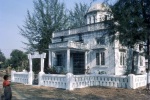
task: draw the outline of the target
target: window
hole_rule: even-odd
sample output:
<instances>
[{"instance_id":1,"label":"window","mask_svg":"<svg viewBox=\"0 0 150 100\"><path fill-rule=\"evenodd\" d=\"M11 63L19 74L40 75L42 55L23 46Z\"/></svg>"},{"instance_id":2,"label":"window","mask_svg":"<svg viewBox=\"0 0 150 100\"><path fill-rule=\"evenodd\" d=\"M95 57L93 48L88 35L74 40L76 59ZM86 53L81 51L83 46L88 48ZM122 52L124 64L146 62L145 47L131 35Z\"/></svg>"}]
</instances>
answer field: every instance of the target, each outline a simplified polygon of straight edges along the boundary
<instances>
[{"instance_id":1,"label":"window","mask_svg":"<svg viewBox=\"0 0 150 100\"><path fill-rule=\"evenodd\" d=\"M143 45L141 44L139 44L139 50L140 52L143 48Z\"/></svg>"},{"instance_id":2,"label":"window","mask_svg":"<svg viewBox=\"0 0 150 100\"><path fill-rule=\"evenodd\" d=\"M89 24L91 24L91 22L92 18L90 16L89 18Z\"/></svg>"},{"instance_id":3,"label":"window","mask_svg":"<svg viewBox=\"0 0 150 100\"><path fill-rule=\"evenodd\" d=\"M105 65L105 52L100 52L102 53L96 53L96 65Z\"/></svg>"},{"instance_id":4,"label":"window","mask_svg":"<svg viewBox=\"0 0 150 100\"><path fill-rule=\"evenodd\" d=\"M96 65L100 65L99 53L96 53Z\"/></svg>"},{"instance_id":5,"label":"window","mask_svg":"<svg viewBox=\"0 0 150 100\"><path fill-rule=\"evenodd\" d=\"M93 19L94 24L96 21L96 16L94 14Z\"/></svg>"},{"instance_id":6,"label":"window","mask_svg":"<svg viewBox=\"0 0 150 100\"><path fill-rule=\"evenodd\" d=\"M57 55L57 66L62 66L62 55L58 54L60 55Z\"/></svg>"},{"instance_id":7,"label":"window","mask_svg":"<svg viewBox=\"0 0 150 100\"><path fill-rule=\"evenodd\" d=\"M64 41L64 37L62 36L60 38L62 43Z\"/></svg>"},{"instance_id":8,"label":"window","mask_svg":"<svg viewBox=\"0 0 150 100\"><path fill-rule=\"evenodd\" d=\"M140 66L143 66L143 60L141 55L140 58Z\"/></svg>"},{"instance_id":9,"label":"window","mask_svg":"<svg viewBox=\"0 0 150 100\"><path fill-rule=\"evenodd\" d=\"M108 15L105 15L105 22L108 18Z\"/></svg>"},{"instance_id":10,"label":"window","mask_svg":"<svg viewBox=\"0 0 150 100\"><path fill-rule=\"evenodd\" d=\"M105 45L105 37L101 37L99 38L96 39L97 44Z\"/></svg>"},{"instance_id":11,"label":"window","mask_svg":"<svg viewBox=\"0 0 150 100\"><path fill-rule=\"evenodd\" d=\"M125 52L120 52L120 65L125 65Z\"/></svg>"},{"instance_id":12,"label":"window","mask_svg":"<svg viewBox=\"0 0 150 100\"><path fill-rule=\"evenodd\" d=\"M101 65L105 65L105 53L103 52L101 52Z\"/></svg>"}]
</instances>

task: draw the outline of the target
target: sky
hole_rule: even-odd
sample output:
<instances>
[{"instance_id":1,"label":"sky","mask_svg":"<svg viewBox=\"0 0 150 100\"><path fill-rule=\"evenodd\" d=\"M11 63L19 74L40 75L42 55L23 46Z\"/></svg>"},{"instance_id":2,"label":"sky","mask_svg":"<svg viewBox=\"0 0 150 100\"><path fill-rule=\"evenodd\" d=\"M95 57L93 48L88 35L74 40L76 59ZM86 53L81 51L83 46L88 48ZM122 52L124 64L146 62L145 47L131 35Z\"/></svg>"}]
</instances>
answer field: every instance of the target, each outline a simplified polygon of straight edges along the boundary
<instances>
[{"instance_id":1,"label":"sky","mask_svg":"<svg viewBox=\"0 0 150 100\"><path fill-rule=\"evenodd\" d=\"M18 26L20 27L24 25L24 22L27 14L27 10L30 10L28 11L33 12L34 4L33 6L33 1L36 1L34 0L0 0L0 49L4 54L6 58L9 58L10 56L11 51L15 49L20 49L18 50L26 51L22 48L26 48L26 44L25 46L22 42L27 42L27 40L18 33L20 32ZM64 2L68 10L69 9L73 9L74 5L74 3L84 2L85 3L90 4L91 0L61 0L59 1ZM101 3L105 0L96 0L95 4L96 3ZM113 0L110 1L113 2Z\"/></svg>"}]
</instances>

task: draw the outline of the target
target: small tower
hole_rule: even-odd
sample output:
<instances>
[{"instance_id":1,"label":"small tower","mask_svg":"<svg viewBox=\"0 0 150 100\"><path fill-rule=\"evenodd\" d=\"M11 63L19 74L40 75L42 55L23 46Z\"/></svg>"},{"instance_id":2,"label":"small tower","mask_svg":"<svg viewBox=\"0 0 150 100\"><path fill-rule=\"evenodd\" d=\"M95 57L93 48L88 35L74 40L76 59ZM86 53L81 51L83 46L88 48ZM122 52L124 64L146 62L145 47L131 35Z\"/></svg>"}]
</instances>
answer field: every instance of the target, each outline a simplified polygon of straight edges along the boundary
<instances>
[{"instance_id":1,"label":"small tower","mask_svg":"<svg viewBox=\"0 0 150 100\"><path fill-rule=\"evenodd\" d=\"M97 3L99 4L95 4L91 6L85 16L87 21L87 24L91 24L101 22L105 20L110 20L111 19L110 12L110 8L104 4L102 3Z\"/></svg>"}]
</instances>

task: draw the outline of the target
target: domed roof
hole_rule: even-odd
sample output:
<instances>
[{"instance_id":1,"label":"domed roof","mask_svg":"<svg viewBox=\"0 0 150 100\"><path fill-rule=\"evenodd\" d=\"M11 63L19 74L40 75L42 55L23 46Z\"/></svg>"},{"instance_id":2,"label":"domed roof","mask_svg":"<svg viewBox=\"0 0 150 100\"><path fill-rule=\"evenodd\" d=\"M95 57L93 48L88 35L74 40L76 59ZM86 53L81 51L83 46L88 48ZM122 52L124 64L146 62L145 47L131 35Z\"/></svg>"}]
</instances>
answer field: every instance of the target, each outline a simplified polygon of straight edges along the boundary
<instances>
[{"instance_id":1,"label":"domed roof","mask_svg":"<svg viewBox=\"0 0 150 100\"><path fill-rule=\"evenodd\" d=\"M102 3L98 3L93 5L89 8L88 13L90 12L97 11L108 11L110 8L104 4Z\"/></svg>"}]
</instances>

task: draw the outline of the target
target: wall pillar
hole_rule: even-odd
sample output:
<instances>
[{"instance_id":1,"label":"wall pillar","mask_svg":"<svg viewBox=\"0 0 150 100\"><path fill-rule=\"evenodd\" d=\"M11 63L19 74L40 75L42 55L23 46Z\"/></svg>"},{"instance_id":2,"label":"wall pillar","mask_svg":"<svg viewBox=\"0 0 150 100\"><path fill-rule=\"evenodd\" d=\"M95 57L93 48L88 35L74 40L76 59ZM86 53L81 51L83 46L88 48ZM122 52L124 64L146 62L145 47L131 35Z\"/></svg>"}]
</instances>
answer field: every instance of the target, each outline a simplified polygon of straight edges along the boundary
<instances>
[{"instance_id":1,"label":"wall pillar","mask_svg":"<svg viewBox=\"0 0 150 100\"><path fill-rule=\"evenodd\" d=\"M67 66L66 70L67 68L67 73L71 72L70 71L70 49L67 49Z\"/></svg>"},{"instance_id":2,"label":"wall pillar","mask_svg":"<svg viewBox=\"0 0 150 100\"><path fill-rule=\"evenodd\" d=\"M38 85L43 85L43 82L42 77L44 73L45 75L44 70L44 58L46 58L46 53L42 53L40 56L41 60L41 70L39 74L39 81Z\"/></svg>"},{"instance_id":3,"label":"wall pillar","mask_svg":"<svg viewBox=\"0 0 150 100\"><path fill-rule=\"evenodd\" d=\"M128 77L128 89L135 89L135 75L133 74L129 74Z\"/></svg>"},{"instance_id":4,"label":"wall pillar","mask_svg":"<svg viewBox=\"0 0 150 100\"><path fill-rule=\"evenodd\" d=\"M44 70L44 58L46 58L46 53L42 53L44 54L41 54L41 71L43 74Z\"/></svg>"},{"instance_id":5,"label":"wall pillar","mask_svg":"<svg viewBox=\"0 0 150 100\"><path fill-rule=\"evenodd\" d=\"M12 70L11 73L11 82L15 82L15 80L14 75L16 71L14 70Z\"/></svg>"},{"instance_id":6,"label":"wall pillar","mask_svg":"<svg viewBox=\"0 0 150 100\"><path fill-rule=\"evenodd\" d=\"M31 54L28 54L29 63L29 67L31 73L32 71L32 59Z\"/></svg>"},{"instance_id":7,"label":"wall pillar","mask_svg":"<svg viewBox=\"0 0 150 100\"><path fill-rule=\"evenodd\" d=\"M52 65L52 53L53 52L49 51L49 66L51 69Z\"/></svg>"},{"instance_id":8,"label":"wall pillar","mask_svg":"<svg viewBox=\"0 0 150 100\"><path fill-rule=\"evenodd\" d=\"M73 74L71 73L67 73L66 76L66 82L67 80L66 85L66 90L73 90L74 89L73 86Z\"/></svg>"},{"instance_id":9,"label":"wall pillar","mask_svg":"<svg viewBox=\"0 0 150 100\"><path fill-rule=\"evenodd\" d=\"M85 53L85 69L87 69L87 50Z\"/></svg>"},{"instance_id":10,"label":"wall pillar","mask_svg":"<svg viewBox=\"0 0 150 100\"><path fill-rule=\"evenodd\" d=\"M32 55L30 54L28 54L29 64L30 72L29 70L28 80L28 84L31 85L32 85L33 77L34 73L33 75L32 64Z\"/></svg>"}]
</instances>

